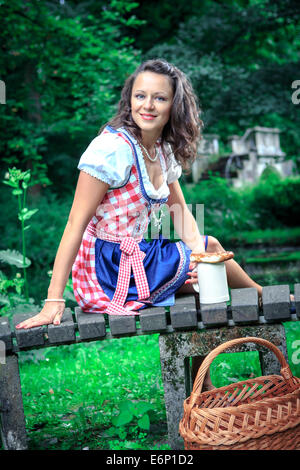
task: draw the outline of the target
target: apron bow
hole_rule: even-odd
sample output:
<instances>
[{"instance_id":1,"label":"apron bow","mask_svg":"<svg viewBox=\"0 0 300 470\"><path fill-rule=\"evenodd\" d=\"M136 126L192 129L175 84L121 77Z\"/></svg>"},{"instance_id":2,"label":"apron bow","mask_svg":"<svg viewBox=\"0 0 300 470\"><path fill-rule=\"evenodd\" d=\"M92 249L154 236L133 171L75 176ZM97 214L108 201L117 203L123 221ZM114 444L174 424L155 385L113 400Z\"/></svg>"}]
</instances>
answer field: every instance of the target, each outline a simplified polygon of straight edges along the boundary
<instances>
[{"instance_id":1,"label":"apron bow","mask_svg":"<svg viewBox=\"0 0 300 470\"><path fill-rule=\"evenodd\" d=\"M131 314L131 311L126 309L124 306L128 292L131 272L131 268L132 268L138 294L138 300L142 300L147 299L150 295L149 287L143 263L145 253L141 251L137 241L131 237L125 237L120 244L121 256L120 260L118 277L116 289L113 297L106 311L107 314L122 315L127 315Z\"/></svg>"}]
</instances>

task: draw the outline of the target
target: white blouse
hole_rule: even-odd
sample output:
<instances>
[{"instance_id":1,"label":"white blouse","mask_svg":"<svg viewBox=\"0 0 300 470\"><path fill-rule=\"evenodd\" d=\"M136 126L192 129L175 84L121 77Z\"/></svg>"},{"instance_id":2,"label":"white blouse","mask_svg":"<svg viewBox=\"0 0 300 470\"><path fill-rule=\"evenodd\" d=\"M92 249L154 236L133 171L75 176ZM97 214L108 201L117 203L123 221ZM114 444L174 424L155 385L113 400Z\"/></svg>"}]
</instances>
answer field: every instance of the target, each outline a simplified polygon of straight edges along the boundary
<instances>
[{"instance_id":1,"label":"white blouse","mask_svg":"<svg viewBox=\"0 0 300 470\"><path fill-rule=\"evenodd\" d=\"M102 181L110 185L110 189L118 188L127 183L134 160L131 148L118 133L103 133L93 139L81 157L77 168ZM176 160L171 150L170 145L166 157L166 166L164 165L162 151L159 152L160 159L164 182L158 189L155 189L150 180L146 167L143 155L136 139L130 133L130 139L134 142L137 153L145 190L149 197L155 199L167 198L170 193L168 185L178 180L182 173L182 167Z\"/></svg>"}]
</instances>

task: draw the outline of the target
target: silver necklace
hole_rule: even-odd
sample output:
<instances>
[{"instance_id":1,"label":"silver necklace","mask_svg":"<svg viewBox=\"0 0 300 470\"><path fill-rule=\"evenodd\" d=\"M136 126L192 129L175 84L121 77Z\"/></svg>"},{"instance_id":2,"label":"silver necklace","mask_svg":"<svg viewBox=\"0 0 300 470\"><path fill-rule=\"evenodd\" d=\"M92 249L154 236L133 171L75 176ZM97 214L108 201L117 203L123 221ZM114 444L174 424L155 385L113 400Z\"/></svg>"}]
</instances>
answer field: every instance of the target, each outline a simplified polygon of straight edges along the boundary
<instances>
[{"instance_id":1,"label":"silver necklace","mask_svg":"<svg viewBox=\"0 0 300 470\"><path fill-rule=\"evenodd\" d=\"M139 142L140 148L141 146L144 151L146 155L150 161L155 162L157 160L158 156L157 148L155 145L155 157L153 158L151 157L149 152L148 151L143 145L143 144L140 143L142 142Z\"/></svg>"}]
</instances>

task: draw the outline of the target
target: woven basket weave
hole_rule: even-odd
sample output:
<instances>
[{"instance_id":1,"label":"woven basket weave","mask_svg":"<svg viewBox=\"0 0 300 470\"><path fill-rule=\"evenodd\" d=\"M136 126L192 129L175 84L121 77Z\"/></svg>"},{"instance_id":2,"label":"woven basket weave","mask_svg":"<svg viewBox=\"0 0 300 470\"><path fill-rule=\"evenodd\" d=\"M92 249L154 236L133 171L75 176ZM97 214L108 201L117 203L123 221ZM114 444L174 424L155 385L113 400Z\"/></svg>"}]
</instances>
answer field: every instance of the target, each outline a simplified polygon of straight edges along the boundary
<instances>
[{"instance_id":1,"label":"woven basket weave","mask_svg":"<svg viewBox=\"0 0 300 470\"><path fill-rule=\"evenodd\" d=\"M289 367L281 351L267 340L254 337L245 337L226 342L213 350L201 364L196 377L191 395L184 402L184 414L179 426L179 431L184 440L185 450L285 450L300 449L300 379L293 376ZM201 393L205 376L214 358L226 349L247 342L253 342L266 347L273 351L281 364L281 375L264 376L235 383L226 386Z\"/></svg>"}]
</instances>

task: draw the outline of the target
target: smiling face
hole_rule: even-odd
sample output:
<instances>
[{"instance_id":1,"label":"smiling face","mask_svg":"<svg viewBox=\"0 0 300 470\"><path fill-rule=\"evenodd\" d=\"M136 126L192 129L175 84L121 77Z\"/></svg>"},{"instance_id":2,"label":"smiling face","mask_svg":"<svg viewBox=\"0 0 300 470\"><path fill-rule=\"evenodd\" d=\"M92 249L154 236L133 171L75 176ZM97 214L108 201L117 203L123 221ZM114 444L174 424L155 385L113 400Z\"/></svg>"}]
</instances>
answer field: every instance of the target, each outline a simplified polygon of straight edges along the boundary
<instances>
[{"instance_id":1,"label":"smiling face","mask_svg":"<svg viewBox=\"0 0 300 470\"><path fill-rule=\"evenodd\" d=\"M172 86L168 76L147 71L139 74L136 78L133 85L131 99L131 110L133 120L142 131L142 135L152 137L155 141L160 136L165 125L169 121L172 106L173 94Z\"/></svg>"}]
</instances>

